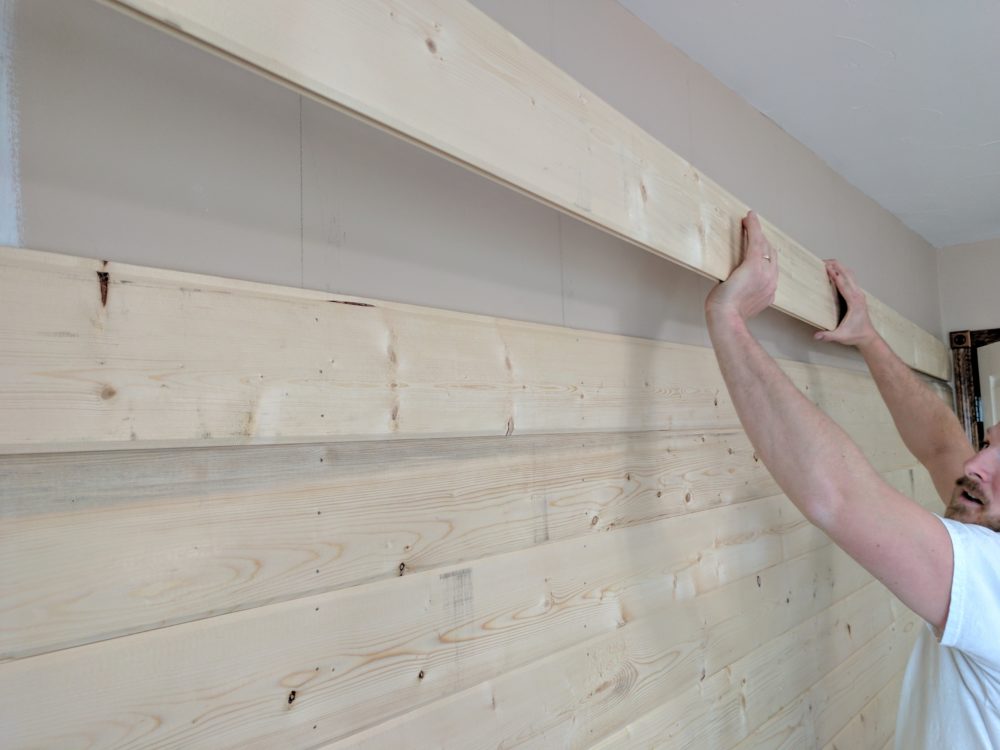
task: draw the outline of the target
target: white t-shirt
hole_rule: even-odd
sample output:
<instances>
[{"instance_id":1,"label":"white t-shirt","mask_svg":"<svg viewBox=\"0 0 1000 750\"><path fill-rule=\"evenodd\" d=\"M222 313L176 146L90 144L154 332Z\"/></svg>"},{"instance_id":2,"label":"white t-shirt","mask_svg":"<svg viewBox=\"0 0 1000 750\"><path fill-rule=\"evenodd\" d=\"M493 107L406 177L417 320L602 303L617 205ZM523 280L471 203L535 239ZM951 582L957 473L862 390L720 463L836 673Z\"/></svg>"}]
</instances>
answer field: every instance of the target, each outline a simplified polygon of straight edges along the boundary
<instances>
[{"instance_id":1,"label":"white t-shirt","mask_svg":"<svg viewBox=\"0 0 1000 750\"><path fill-rule=\"evenodd\" d=\"M979 526L941 518L950 535L954 553L954 568L949 614L940 642L930 624L922 628L907 666L902 687L895 739L896 750L971 750L1000 748L1000 534Z\"/></svg>"}]
</instances>

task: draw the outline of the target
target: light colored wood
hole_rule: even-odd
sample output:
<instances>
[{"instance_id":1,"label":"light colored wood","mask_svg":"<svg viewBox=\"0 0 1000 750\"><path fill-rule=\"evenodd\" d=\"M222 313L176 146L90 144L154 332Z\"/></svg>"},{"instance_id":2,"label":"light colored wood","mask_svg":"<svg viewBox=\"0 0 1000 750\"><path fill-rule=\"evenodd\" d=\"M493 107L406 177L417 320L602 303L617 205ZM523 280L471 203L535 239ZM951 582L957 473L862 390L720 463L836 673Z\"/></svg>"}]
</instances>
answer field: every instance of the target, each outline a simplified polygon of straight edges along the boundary
<instances>
[{"instance_id":1,"label":"light colored wood","mask_svg":"<svg viewBox=\"0 0 1000 750\"><path fill-rule=\"evenodd\" d=\"M869 584L871 578L851 560L828 545L687 600L676 601L614 631L431 704L330 745L329 749L403 747L406 737L430 736L440 748L498 748L516 738L519 745L546 747L585 747L623 724L715 674L709 663L731 663ZM814 591L817 596L796 596L793 602L785 602L789 589ZM878 604L882 598L876 591L869 604ZM741 628L730 627L738 619Z\"/></svg>"},{"instance_id":2,"label":"light colored wood","mask_svg":"<svg viewBox=\"0 0 1000 750\"><path fill-rule=\"evenodd\" d=\"M882 302L868 294L867 299L871 319L876 328L886 341L901 358L913 368L943 380L950 380L952 373L952 359L950 350L944 343L911 323Z\"/></svg>"},{"instance_id":3,"label":"light colored wood","mask_svg":"<svg viewBox=\"0 0 1000 750\"><path fill-rule=\"evenodd\" d=\"M0 292L14 314L0 321L0 434L13 451L311 440L339 443L135 452L5 456L0 459L0 562L4 575L4 654L21 658L0 665L0 689L14 698L0 707L0 725L13 727L13 745L144 744L185 747L312 745L339 739L620 631L628 634L642 673L628 702L608 707L603 690L577 704L576 739L650 725L662 701L696 715L674 671L657 668L684 655L728 712L742 696L729 677L740 663L756 681L778 657L766 647L865 581L832 562L826 539L774 490L739 431L710 350L368 301L280 288L17 250L0 250ZM786 362L781 364L804 393L839 421L898 488L917 496L930 486L902 445L869 377L860 373ZM768 677L751 706L757 725L798 694ZM660 645L636 637L664 607L671 611ZM799 557L809 561L782 572L778 606L769 570ZM435 439L350 443L355 437ZM749 611L766 627L748 629L740 615ZM273 410L262 407L272 393L288 393ZM688 732L725 731L733 729L723 721ZM862 609L878 617L886 594ZM740 661L767 652L768 661Z\"/></svg>"},{"instance_id":4,"label":"light colored wood","mask_svg":"<svg viewBox=\"0 0 1000 750\"><path fill-rule=\"evenodd\" d=\"M110 4L305 93L428 148L656 254L718 280L727 278L739 256L740 220L747 206L465 1L440 0L352 1L329 3L300 0L276 4L267 0L111 0ZM775 307L816 326L829 329L836 325L836 304L820 260L771 224L765 228L779 250L782 270ZM881 304L874 320L909 364L939 378L948 378L947 347L939 340Z\"/></svg>"},{"instance_id":5,"label":"light colored wood","mask_svg":"<svg viewBox=\"0 0 1000 750\"><path fill-rule=\"evenodd\" d=\"M410 573L579 535L594 533L776 494L778 490L742 432L713 434L635 433L378 442L142 452L84 453L0 457L0 477L6 492L0 507L0 567L7 585L0 592L0 661L400 575L400 564ZM895 453L879 466L906 493L913 487L913 469L895 470L908 457Z\"/></svg>"},{"instance_id":6,"label":"light colored wood","mask_svg":"<svg viewBox=\"0 0 1000 750\"><path fill-rule=\"evenodd\" d=\"M911 612L898 605L899 614L888 641L866 658L849 660L821 680L807 694L807 709L811 707L814 734L812 741L823 743L834 737L849 737L846 744L840 744L841 749L879 747L885 739L894 733L901 680L917 633L927 625ZM851 716L848 732L835 735ZM860 736L852 735L853 728L860 728ZM861 706L868 698L873 699L865 706ZM885 684L887 676L892 678Z\"/></svg>"},{"instance_id":7,"label":"light colored wood","mask_svg":"<svg viewBox=\"0 0 1000 750\"><path fill-rule=\"evenodd\" d=\"M823 672L836 673L836 663L868 663L887 650L897 637L886 598L874 605L868 598L871 594L866 587L840 604L823 612L744 657L729 669L721 671L684 691L594 745L601 750L622 747L637 748L666 747L695 750L702 748L744 748L742 741L766 724L767 715L783 700L807 689ZM816 742L805 732L797 733L781 726L782 731L770 734L760 747L768 749L814 747ZM849 622L859 629L856 637L847 637L845 625Z\"/></svg>"},{"instance_id":8,"label":"light colored wood","mask_svg":"<svg viewBox=\"0 0 1000 750\"><path fill-rule=\"evenodd\" d=\"M894 734L904 670L900 670L864 708L825 746L823 750L843 750L868 749L875 750L882 747Z\"/></svg>"},{"instance_id":9,"label":"light colored wood","mask_svg":"<svg viewBox=\"0 0 1000 750\"><path fill-rule=\"evenodd\" d=\"M835 610L828 611L799 627L792 637L779 638L745 658L732 672L722 671L593 745L593 749L667 747L688 750L714 747L738 750L794 750L818 746L808 723L808 702L793 701L793 709L801 709L805 716L782 711L778 719L762 723L761 713L768 711L768 702L782 699L782 693L808 688L807 682L819 674L818 669L828 670L826 681L837 691L850 690L847 674L858 667L874 672L885 665L885 657L900 647L900 633L910 633L916 625L916 616L905 613L861 645L847 636L843 621L837 623ZM884 616L885 609L878 609L879 616L872 618L873 612L858 612L851 622L862 622L873 628ZM761 682L780 689L757 694L753 686ZM791 669L788 662L797 655L801 657Z\"/></svg>"},{"instance_id":10,"label":"light colored wood","mask_svg":"<svg viewBox=\"0 0 1000 750\"><path fill-rule=\"evenodd\" d=\"M686 600L779 563L788 555L786 537L809 529L808 544L801 539L790 546L797 553L825 548L826 542L781 495L535 547L454 566L13 661L0 665L0 687L8 697L0 707L0 721L12 746L71 746L85 737L95 748L141 736L148 745L196 747L300 745L330 741L621 627L675 601Z\"/></svg>"},{"instance_id":11,"label":"light colored wood","mask_svg":"<svg viewBox=\"0 0 1000 750\"><path fill-rule=\"evenodd\" d=\"M846 725L861 725L876 697L883 696L879 711L891 711L891 718L879 715L880 726L850 730L844 735L852 739L840 749L881 747L881 742L862 742L861 738L867 733L892 736L895 724L895 706L898 702L899 683L918 629L923 626L915 615L898 607L900 615L864 657L847 659L792 702L783 707L759 729L733 748L733 750L793 750L803 747L823 747ZM887 694L886 682L891 684L895 692Z\"/></svg>"},{"instance_id":12,"label":"light colored wood","mask_svg":"<svg viewBox=\"0 0 1000 750\"><path fill-rule=\"evenodd\" d=\"M0 321L0 453L325 441L395 437L427 437L682 429L709 431L739 426L711 349L491 318L9 248L0 248L0 296L7 312ZM860 440L865 451L883 452L881 439L865 444L871 422L889 419L868 375L786 361L781 364L803 391Z\"/></svg>"},{"instance_id":13,"label":"light colored wood","mask_svg":"<svg viewBox=\"0 0 1000 750\"><path fill-rule=\"evenodd\" d=\"M919 620L886 591L884 601L892 607L894 624L849 660L838 658L834 641L861 637L856 620L842 619L827 636L819 638L814 655L797 647L767 651L769 641L756 650L752 657L736 657L702 684L644 714L595 745L599 750L621 747L657 747L666 744L673 748L731 747L735 750L785 750L821 746L852 718L892 675L904 668ZM922 469L914 478L915 499L927 508L939 503L928 475ZM753 661L773 667L766 678L739 677ZM815 680L802 683L797 694L789 691L788 679L798 679L806 665L814 670ZM743 627L735 636L755 629L745 627L753 620L734 614L734 621ZM801 588L789 587L789 592L801 592ZM749 711L757 713L751 722Z\"/></svg>"},{"instance_id":14,"label":"light colored wood","mask_svg":"<svg viewBox=\"0 0 1000 750\"><path fill-rule=\"evenodd\" d=\"M591 534L771 495L779 491L742 432L704 435L652 433L378 442L166 451L63 454L0 457L0 473L6 496L0 506L0 565L6 584L0 592L0 657L9 659L401 575L480 558L561 539Z\"/></svg>"}]
</instances>

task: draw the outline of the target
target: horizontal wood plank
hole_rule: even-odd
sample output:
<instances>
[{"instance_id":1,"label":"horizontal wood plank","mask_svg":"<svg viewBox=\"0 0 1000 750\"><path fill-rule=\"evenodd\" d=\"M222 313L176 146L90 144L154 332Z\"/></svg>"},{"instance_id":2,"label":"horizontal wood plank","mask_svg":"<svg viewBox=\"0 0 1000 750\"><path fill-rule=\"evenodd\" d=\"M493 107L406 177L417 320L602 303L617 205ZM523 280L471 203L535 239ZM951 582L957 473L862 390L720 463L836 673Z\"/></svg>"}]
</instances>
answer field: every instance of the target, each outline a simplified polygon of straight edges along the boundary
<instances>
[{"instance_id":1,"label":"horizontal wood plank","mask_svg":"<svg viewBox=\"0 0 1000 750\"><path fill-rule=\"evenodd\" d=\"M6 489L0 504L0 566L7 584L0 593L0 661L354 585L547 543L772 495L779 491L742 432L702 434L634 433L404 441L36 455L0 457L0 481ZM911 458L900 452L881 454L879 468L905 492L912 492L915 470L895 468Z\"/></svg>"},{"instance_id":2,"label":"horizontal wood plank","mask_svg":"<svg viewBox=\"0 0 1000 750\"><path fill-rule=\"evenodd\" d=\"M871 628L883 621L885 608L857 612L858 617L837 620L837 612L833 608L795 630L795 636L776 639L744 659L732 673L723 671L595 744L593 749L671 747L680 750L699 750L706 747L731 748L735 750L791 750L818 745L810 723L808 699L792 702L791 709L780 711L776 718L764 722L762 716L779 704L768 703L797 690L825 695L826 691L843 692L851 689L849 680L860 670L876 674L888 665L895 668L895 653L901 650L905 653L917 624L917 617L906 611L867 641L857 641L846 633L846 624L860 622ZM780 689L757 693L752 685L762 683ZM788 661L799 651L801 657L790 671ZM817 680L821 670L829 670L822 679Z\"/></svg>"},{"instance_id":3,"label":"horizontal wood plank","mask_svg":"<svg viewBox=\"0 0 1000 750\"><path fill-rule=\"evenodd\" d=\"M71 745L85 739L97 748L142 736L143 743L191 747L299 745L342 737L400 713L620 627L676 599L689 598L783 561L786 552L782 536L809 526L780 495L499 555L462 566L435 570L0 664L0 686L10 698L0 708L0 724L11 728L10 745ZM827 540L817 533L807 547L822 548ZM95 669L101 672L100 690L93 689ZM47 708L61 706L56 716Z\"/></svg>"},{"instance_id":4,"label":"horizontal wood plank","mask_svg":"<svg viewBox=\"0 0 1000 750\"><path fill-rule=\"evenodd\" d=\"M835 625L830 632L813 643L812 650L774 648L777 641L766 641L748 657L734 656L701 685L635 719L594 746L600 750L621 747L656 747L665 743L678 748L718 747L739 750L794 750L825 745L881 689L892 676L904 668L920 621L886 591L884 601L891 607L893 624L871 643L849 658L838 656L836 643L848 643L862 636L857 619L827 620ZM921 476L915 481L916 500L926 507L935 507L939 502L928 476ZM735 632L737 641L756 628L746 628L751 619L736 616L733 623L743 627ZM791 599L802 595L802 587L787 589ZM764 665L764 671L754 679L755 666Z\"/></svg>"},{"instance_id":5,"label":"horizontal wood plank","mask_svg":"<svg viewBox=\"0 0 1000 750\"><path fill-rule=\"evenodd\" d=\"M923 626L918 617L898 606L899 614L893 626L877 641L878 645L865 651L865 655L849 659L826 675L795 700L784 706L762 726L733 748L733 750L795 750L806 746L825 747L842 740L841 750L860 748L879 748L885 739L892 736L895 726L895 707L898 703L900 683L918 629Z\"/></svg>"},{"instance_id":6,"label":"horizontal wood plank","mask_svg":"<svg viewBox=\"0 0 1000 750\"><path fill-rule=\"evenodd\" d=\"M739 428L738 421L710 349L491 318L9 248L0 248L0 295L8 312L0 321L0 453L332 441L397 437L434 437L680 429L708 431ZM880 440L864 443L870 422L889 418L867 374L786 361L781 364L797 385L872 451L880 452Z\"/></svg>"},{"instance_id":7,"label":"horizontal wood plank","mask_svg":"<svg viewBox=\"0 0 1000 750\"><path fill-rule=\"evenodd\" d=\"M667 259L716 279L726 279L740 256L740 220L747 206L467 2L423 0L387 3L358 0L330 3L296 0L278 5L266 0L112 0L110 4L324 102L367 120ZM818 327L830 329L838 322L835 300L821 261L776 227L766 226L781 259L776 308ZM948 378L948 351L943 342L880 303L875 324L910 365L942 379Z\"/></svg>"},{"instance_id":8,"label":"horizontal wood plank","mask_svg":"<svg viewBox=\"0 0 1000 750\"><path fill-rule=\"evenodd\" d=\"M869 584L872 579L845 555L827 546L689 599L676 601L614 631L463 691L330 745L328 750L367 749L404 746L406 738L419 735L433 737L442 750L502 747L515 739L519 746L560 747L586 747L604 735L715 674L712 664L729 664ZM789 589L815 593L785 602ZM867 606L877 606L883 597L875 590Z\"/></svg>"},{"instance_id":9,"label":"horizontal wood plank","mask_svg":"<svg viewBox=\"0 0 1000 750\"><path fill-rule=\"evenodd\" d=\"M824 746L824 750L876 750L884 745L894 734L900 695L905 667L897 672L874 698L859 712L851 720L831 741ZM896 650L905 653L905 649L897 648Z\"/></svg>"},{"instance_id":10,"label":"horizontal wood plank","mask_svg":"<svg viewBox=\"0 0 1000 750\"><path fill-rule=\"evenodd\" d=\"M776 494L778 489L742 433L707 434L636 433L504 438L228 448L171 451L63 454L0 457L0 480L6 489L0 508L0 565L6 585L0 593L0 656L9 659L364 583L483 557Z\"/></svg>"}]
</instances>

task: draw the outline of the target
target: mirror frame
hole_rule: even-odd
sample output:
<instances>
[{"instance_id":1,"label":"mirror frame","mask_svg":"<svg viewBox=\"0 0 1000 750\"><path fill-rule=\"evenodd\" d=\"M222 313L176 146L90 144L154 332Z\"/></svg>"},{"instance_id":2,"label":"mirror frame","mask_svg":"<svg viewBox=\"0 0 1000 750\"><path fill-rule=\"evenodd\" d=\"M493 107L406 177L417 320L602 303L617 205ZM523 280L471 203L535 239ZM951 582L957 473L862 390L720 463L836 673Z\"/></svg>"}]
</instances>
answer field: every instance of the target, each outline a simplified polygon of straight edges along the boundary
<instances>
[{"instance_id":1,"label":"mirror frame","mask_svg":"<svg viewBox=\"0 0 1000 750\"><path fill-rule=\"evenodd\" d=\"M955 331L948 334L953 356L956 413L972 444L977 451L981 448L985 427L982 421L981 400L981 386L979 377L977 352L980 347L1000 341L1000 328L991 329Z\"/></svg>"}]
</instances>

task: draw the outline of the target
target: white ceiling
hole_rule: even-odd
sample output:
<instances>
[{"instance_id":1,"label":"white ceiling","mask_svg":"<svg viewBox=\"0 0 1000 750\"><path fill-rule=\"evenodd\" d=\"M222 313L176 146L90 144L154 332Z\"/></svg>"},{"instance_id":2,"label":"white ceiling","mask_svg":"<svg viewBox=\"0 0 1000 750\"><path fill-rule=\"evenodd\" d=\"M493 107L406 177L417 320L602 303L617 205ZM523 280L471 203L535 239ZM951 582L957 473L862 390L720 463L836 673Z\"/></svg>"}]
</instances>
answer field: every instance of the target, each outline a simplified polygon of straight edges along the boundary
<instances>
[{"instance_id":1,"label":"white ceiling","mask_svg":"<svg viewBox=\"0 0 1000 750\"><path fill-rule=\"evenodd\" d=\"M1000 0L618 0L621 4L813 151L848 180L937 247L1000 237Z\"/></svg>"}]
</instances>

